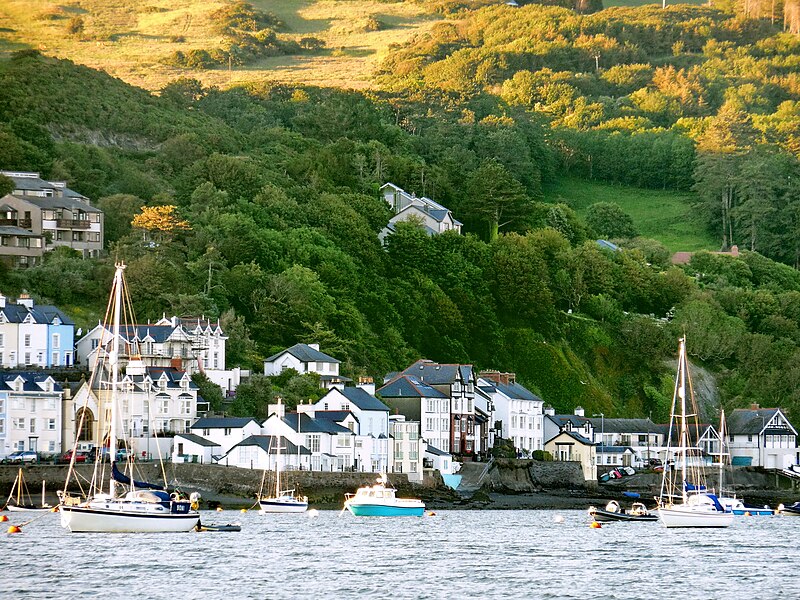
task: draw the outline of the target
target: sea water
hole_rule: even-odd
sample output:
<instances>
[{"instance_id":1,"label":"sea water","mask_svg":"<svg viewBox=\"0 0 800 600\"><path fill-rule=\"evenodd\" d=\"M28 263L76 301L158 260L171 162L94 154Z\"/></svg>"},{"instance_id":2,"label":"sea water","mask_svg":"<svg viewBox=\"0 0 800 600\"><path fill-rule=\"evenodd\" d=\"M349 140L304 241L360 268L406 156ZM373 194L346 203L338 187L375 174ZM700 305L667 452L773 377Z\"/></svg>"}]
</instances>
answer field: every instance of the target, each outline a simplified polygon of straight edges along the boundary
<instances>
[{"instance_id":1,"label":"sea water","mask_svg":"<svg viewBox=\"0 0 800 600\"><path fill-rule=\"evenodd\" d=\"M382 598L518 598L613 599L704 598L745 599L800 598L800 559L796 545L800 535L800 517L740 517L727 529L664 529L656 522L606 524L594 530L585 511L520 510L444 511L420 518L360 518L333 510L289 515L262 515L254 511L201 512L204 523L240 523L243 531L172 534L74 534L60 528L58 514L48 514L23 527L20 534L5 534L7 523L2 523L2 563L0 567L0 598L81 598L181 599ZM22 513L6 513L15 524L33 517Z\"/></svg>"}]
</instances>

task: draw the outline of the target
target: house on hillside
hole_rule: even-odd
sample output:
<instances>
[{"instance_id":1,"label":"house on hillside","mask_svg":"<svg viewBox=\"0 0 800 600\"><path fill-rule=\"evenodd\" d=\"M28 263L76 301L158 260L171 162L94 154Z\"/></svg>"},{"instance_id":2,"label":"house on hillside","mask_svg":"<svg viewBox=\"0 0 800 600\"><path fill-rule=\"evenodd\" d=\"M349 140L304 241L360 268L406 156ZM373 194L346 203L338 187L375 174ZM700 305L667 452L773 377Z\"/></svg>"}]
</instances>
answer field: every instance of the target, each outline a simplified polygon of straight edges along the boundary
<instances>
[{"instance_id":1,"label":"house on hillside","mask_svg":"<svg viewBox=\"0 0 800 600\"><path fill-rule=\"evenodd\" d=\"M476 385L491 397L494 410L494 421L500 424L500 436L504 439L511 440L519 453L526 453L543 449L544 445L543 414L543 400L518 383L513 373L501 373L497 371L482 371Z\"/></svg>"},{"instance_id":2,"label":"house on hillside","mask_svg":"<svg viewBox=\"0 0 800 600\"><path fill-rule=\"evenodd\" d=\"M49 247L66 246L78 251L85 257L98 257L103 250L104 236L104 216L101 210L93 206L88 198L68 188L64 181L48 181L41 178L39 173L32 172L0 171L14 182L14 190L0 200L0 225L25 230L36 236L46 237Z\"/></svg>"},{"instance_id":3,"label":"house on hillside","mask_svg":"<svg viewBox=\"0 0 800 600\"><path fill-rule=\"evenodd\" d=\"M318 344L305 344L299 343L267 358L264 362L264 376L270 376L279 375L284 369L295 369L299 374L314 373L319 374L321 387L328 389L337 386L342 386L352 380L339 374L340 361L320 351Z\"/></svg>"},{"instance_id":4,"label":"house on hillside","mask_svg":"<svg viewBox=\"0 0 800 600\"><path fill-rule=\"evenodd\" d=\"M421 224L424 231L429 235L434 235L450 231L461 232L462 223L456 220L449 209L426 197L418 197L405 191L392 183L386 183L380 188L384 199L395 213L387 225L379 234L379 238L383 244L387 236L395 231L397 223L403 221L415 221Z\"/></svg>"},{"instance_id":5,"label":"house on hillside","mask_svg":"<svg viewBox=\"0 0 800 600\"><path fill-rule=\"evenodd\" d=\"M695 252L680 251L674 253L671 257L671 263L674 265L684 265L689 264ZM729 251L710 252L713 254L728 256L735 258L739 258L739 250L737 245L732 245Z\"/></svg>"},{"instance_id":6,"label":"house on hillside","mask_svg":"<svg viewBox=\"0 0 800 600\"><path fill-rule=\"evenodd\" d=\"M62 387L48 374L39 372L3 371L0 375L0 459L16 451L30 450L42 453L57 453L62 451Z\"/></svg>"}]
</instances>

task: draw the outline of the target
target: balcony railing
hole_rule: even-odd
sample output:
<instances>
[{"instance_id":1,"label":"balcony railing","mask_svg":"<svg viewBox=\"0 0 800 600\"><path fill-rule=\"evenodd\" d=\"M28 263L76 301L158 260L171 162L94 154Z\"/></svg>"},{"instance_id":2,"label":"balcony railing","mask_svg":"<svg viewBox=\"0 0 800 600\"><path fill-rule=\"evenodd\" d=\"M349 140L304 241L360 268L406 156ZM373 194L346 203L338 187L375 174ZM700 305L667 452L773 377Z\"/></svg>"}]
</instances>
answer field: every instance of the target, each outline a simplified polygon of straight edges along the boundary
<instances>
[{"instance_id":1,"label":"balcony railing","mask_svg":"<svg viewBox=\"0 0 800 600\"><path fill-rule=\"evenodd\" d=\"M16 226L21 228L28 229L32 226L31 219L0 219L0 226Z\"/></svg>"},{"instance_id":2,"label":"balcony railing","mask_svg":"<svg viewBox=\"0 0 800 600\"><path fill-rule=\"evenodd\" d=\"M82 229L89 229L91 226L91 221L84 219L56 219L56 227L59 228Z\"/></svg>"}]
</instances>

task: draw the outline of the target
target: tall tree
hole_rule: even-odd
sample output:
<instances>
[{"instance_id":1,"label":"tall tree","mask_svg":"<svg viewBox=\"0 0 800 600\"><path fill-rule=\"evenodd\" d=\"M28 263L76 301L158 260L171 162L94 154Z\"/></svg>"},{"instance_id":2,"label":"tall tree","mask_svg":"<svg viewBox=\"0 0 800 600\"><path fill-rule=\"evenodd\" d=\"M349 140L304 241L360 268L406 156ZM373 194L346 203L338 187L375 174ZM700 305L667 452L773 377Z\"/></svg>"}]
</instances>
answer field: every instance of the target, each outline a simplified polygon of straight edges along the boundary
<instances>
[{"instance_id":1,"label":"tall tree","mask_svg":"<svg viewBox=\"0 0 800 600\"><path fill-rule=\"evenodd\" d=\"M507 229L513 231L525 231L525 219L531 208L532 201L525 193L523 186L513 178L506 168L496 160L490 159L482 163L467 179L465 187L465 196L459 206L460 212L468 219L484 223L487 227L489 242L497 238L500 229Z\"/></svg>"}]
</instances>

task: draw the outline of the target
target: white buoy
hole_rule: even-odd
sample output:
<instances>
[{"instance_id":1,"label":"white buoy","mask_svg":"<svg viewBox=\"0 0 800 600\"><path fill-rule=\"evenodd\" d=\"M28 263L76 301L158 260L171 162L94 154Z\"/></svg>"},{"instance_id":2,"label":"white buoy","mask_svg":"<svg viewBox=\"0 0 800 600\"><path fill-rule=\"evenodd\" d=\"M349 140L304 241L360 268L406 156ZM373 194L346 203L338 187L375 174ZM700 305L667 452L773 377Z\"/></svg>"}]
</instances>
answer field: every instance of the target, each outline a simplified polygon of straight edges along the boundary
<instances>
[{"instance_id":1,"label":"white buoy","mask_svg":"<svg viewBox=\"0 0 800 600\"><path fill-rule=\"evenodd\" d=\"M310 519L317 518L319 515L319 511L316 509L311 509L307 511L307 517Z\"/></svg>"},{"instance_id":2,"label":"white buoy","mask_svg":"<svg viewBox=\"0 0 800 600\"><path fill-rule=\"evenodd\" d=\"M554 518L554 522L559 524L564 523L565 520L563 516L561 515L556 515Z\"/></svg>"}]
</instances>

